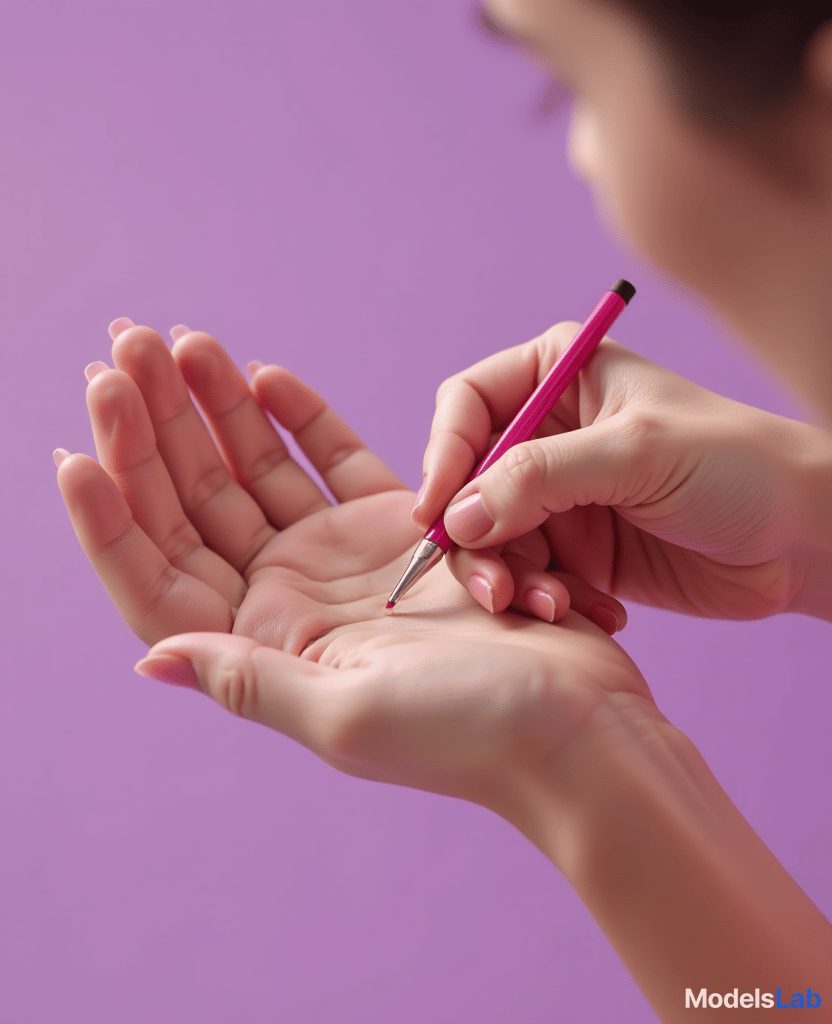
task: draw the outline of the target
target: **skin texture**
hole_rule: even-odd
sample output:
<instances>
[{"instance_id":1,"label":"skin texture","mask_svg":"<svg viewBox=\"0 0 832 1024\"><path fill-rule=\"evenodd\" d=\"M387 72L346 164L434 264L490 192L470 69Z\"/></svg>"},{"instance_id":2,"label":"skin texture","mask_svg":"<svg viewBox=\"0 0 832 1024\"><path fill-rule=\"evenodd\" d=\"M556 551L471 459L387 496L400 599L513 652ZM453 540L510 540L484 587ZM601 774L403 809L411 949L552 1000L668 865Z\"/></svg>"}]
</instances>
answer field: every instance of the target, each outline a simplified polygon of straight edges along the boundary
<instances>
[{"instance_id":1,"label":"skin texture","mask_svg":"<svg viewBox=\"0 0 832 1024\"><path fill-rule=\"evenodd\" d=\"M663 1022L685 1021L684 986L797 991L825 983L832 958L832 928L754 834L687 739L658 710L638 669L610 636L587 619L597 601L625 617L616 595L700 615L750 619L790 609L832 619L826 582L832 570L829 500L832 454L827 433L713 396L607 340L537 435L477 482L497 530L477 544L460 545L388 614L383 606L424 529L451 499L510 413L485 414L490 379L504 369L503 402L527 397L571 335L569 323L467 370L439 388L423 506L409 522L413 496L311 389L277 366L260 369L249 387L212 336L190 331L170 350L150 327L131 327L114 338L113 363L90 383L87 395L99 462L77 453L60 465L57 480L81 545L128 625L160 655L189 658L201 690L228 710L289 735L344 772L470 799L491 808L529 837L571 881ZM807 51L802 89L789 105L728 138L700 123L673 99L669 56L645 28L587 0L488 0L494 18L527 38L531 54L564 79L575 97L569 158L591 187L606 223L668 274L706 300L732 329L809 404L825 428L832 422L832 37L824 26ZM338 501L334 507L288 454L257 402L293 434ZM528 588L543 587L556 604L554 624L533 618ZM465 589L474 571L492 583L491 615ZM815 1020L814 1011L777 1011L777 1021ZM756 516L736 519L738 487ZM697 1017L734 1020L732 1010L697 1010ZM191 404L192 393L209 421L215 443ZM553 501L554 469L569 481ZM742 1020L768 1020L767 1011L744 1010ZM553 553L564 572L545 572Z\"/></svg>"},{"instance_id":2,"label":"skin texture","mask_svg":"<svg viewBox=\"0 0 832 1024\"><path fill-rule=\"evenodd\" d=\"M529 763L548 759L609 693L629 693L656 715L647 685L630 659L606 633L567 605L590 607L600 600L620 612L620 604L565 574L545 574L549 549L522 541L511 545L518 579L554 589L562 612L558 627L517 611L496 618L477 604L441 563L414 586L392 616L384 604L421 535L409 521L414 495L315 392L281 367L264 367L255 376L253 392L215 338L190 331L170 350L152 329L135 325L117 335L112 351L116 368L99 371L86 389L99 463L79 453L61 463L57 480L81 545L129 627L159 654L174 649L194 659L207 693L228 710L284 732L351 774L423 788L506 808L506 781ZM290 456L263 408L289 429L339 502L335 507ZM192 403L191 391L209 420L216 444Z\"/></svg>"},{"instance_id":3,"label":"skin texture","mask_svg":"<svg viewBox=\"0 0 832 1024\"><path fill-rule=\"evenodd\" d=\"M524 344L489 357L442 383L424 463L427 485L412 520L425 530L454 499L445 516L446 529L459 545L446 562L464 586L472 563L460 570L459 551L483 557L481 571L500 581L499 592L511 592L512 569L498 553L506 542L542 534L562 568L615 597L702 617L747 620L795 610L832 620L832 592L822 584L831 562L822 539L827 527L807 514L832 469L832 445L825 431L746 406L707 391L606 338L538 430L538 438L516 446L472 484L464 482L489 447L493 427L504 427L573 339L579 324L567 322ZM477 492L494 526L476 542L461 538L449 514L454 504ZM809 467L813 467L819 482L808 495Z\"/></svg>"}]
</instances>

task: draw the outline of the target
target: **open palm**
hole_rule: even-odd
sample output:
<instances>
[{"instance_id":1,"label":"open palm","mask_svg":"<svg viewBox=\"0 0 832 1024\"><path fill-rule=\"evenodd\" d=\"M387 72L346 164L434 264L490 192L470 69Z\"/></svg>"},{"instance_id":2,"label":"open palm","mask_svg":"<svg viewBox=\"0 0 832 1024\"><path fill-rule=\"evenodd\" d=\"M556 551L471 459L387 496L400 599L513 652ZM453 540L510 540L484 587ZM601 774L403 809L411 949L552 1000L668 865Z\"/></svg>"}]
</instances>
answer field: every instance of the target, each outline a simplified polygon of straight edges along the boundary
<instances>
[{"instance_id":1,"label":"open palm","mask_svg":"<svg viewBox=\"0 0 832 1024\"><path fill-rule=\"evenodd\" d=\"M556 626L519 614L490 615L460 586L443 561L417 582L391 614L383 607L423 532L409 520L414 495L314 391L280 367L263 367L255 377L256 397L219 344L211 336L191 331L170 351L155 330L129 326L113 343L114 370L102 369L87 389L88 403L100 464L80 453L64 461L57 478L80 543L133 633L152 646L168 638L187 639L209 660L219 661L232 633L239 652L269 651L271 670L283 675L283 693L259 691L255 709L250 679L212 694L230 709L288 733L346 772L467 796L485 766L522 747L529 756L546 757L603 693L620 692L652 707L645 683L627 655L599 629L571 610ZM545 586L548 552L536 536L512 542L518 572ZM267 407L294 436L339 502L335 506L292 458L264 411ZM193 391L210 425L210 433L190 399ZM553 663L562 681L553 686Z\"/></svg>"}]
</instances>

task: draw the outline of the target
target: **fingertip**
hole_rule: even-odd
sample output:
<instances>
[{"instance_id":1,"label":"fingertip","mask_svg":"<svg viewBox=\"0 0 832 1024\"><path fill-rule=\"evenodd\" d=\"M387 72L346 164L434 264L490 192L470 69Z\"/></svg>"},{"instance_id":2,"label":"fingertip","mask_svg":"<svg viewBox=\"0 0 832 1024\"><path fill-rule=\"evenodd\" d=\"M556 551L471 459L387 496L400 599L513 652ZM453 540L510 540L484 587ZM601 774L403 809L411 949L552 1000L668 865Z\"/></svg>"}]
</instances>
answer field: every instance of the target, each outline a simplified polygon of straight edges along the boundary
<instances>
[{"instance_id":1,"label":"fingertip","mask_svg":"<svg viewBox=\"0 0 832 1024\"><path fill-rule=\"evenodd\" d=\"M544 574L530 573L514 583L520 596L517 605L518 609L548 623L557 622L564 618L571 606L569 591L562 583Z\"/></svg>"},{"instance_id":2,"label":"fingertip","mask_svg":"<svg viewBox=\"0 0 832 1024\"><path fill-rule=\"evenodd\" d=\"M488 611L493 614L495 613L494 600L494 589L492 583L484 576L476 573L471 575L468 581L468 589L477 602Z\"/></svg>"},{"instance_id":3,"label":"fingertip","mask_svg":"<svg viewBox=\"0 0 832 1024\"><path fill-rule=\"evenodd\" d=\"M423 525L424 519L424 505L422 499L421 491L415 498L414 505L411 515L411 519L414 524L418 526Z\"/></svg>"},{"instance_id":4,"label":"fingertip","mask_svg":"<svg viewBox=\"0 0 832 1024\"><path fill-rule=\"evenodd\" d=\"M468 589L481 605L493 614L498 614L509 609L515 598L515 586L513 578L507 568L498 560L490 558L469 570ZM474 578L481 579L486 583L486 589L476 584L472 587L471 582Z\"/></svg>"},{"instance_id":5,"label":"fingertip","mask_svg":"<svg viewBox=\"0 0 832 1024\"><path fill-rule=\"evenodd\" d=\"M481 541L493 530L495 523L486 511L483 505L480 493L476 492L458 501L447 509L444 516L444 525L448 534L456 544L473 544Z\"/></svg>"},{"instance_id":6,"label":"fingertip","mask_svg":"<svg viewBox=\"0 0 832 1024\"><path fill-rule=\"evenodd\" d=\"M169 329L169 335L174 345L179 339L187 334L192 333L192 329L186 325L182 324L179 324Z\"/></svg>"},{"instance_id":7,"label":"fingertip","mask_svg":"<svg viewBox=\"0 0 832 1024\"><path fill-rule=\"evenodd\" d=\"M113 342L122 333L136 324L128 317L120 317L110 323L108 327L108 332Z\"/></svg>"},{"instance_id":8,"label":"fingertip","mask_svg":"<svg viewBox=\"0 0 832 1024\"><path fill-rule=\"evenodd\" d=\"M601 604L596 604L590 609L587 617L611 636L620 629L620 626L617 614L611 610L608 606Z\"/></svg>"},{"instance_id":9,"label":"fingertip","mask_svg":"<svg viewBox=\"0 0 832 1024\"><path fill-rule=\"evenodd\" d=\"M572 607L570 590L559 580L551 577L547 575L547 592L554 592L553 597L556 607L554 621L558 621L565 617Z\"/></svg>"},{"instance_id":10,"label":"fingertip","mask_svg":"<svg viewBox=\"0 0 832 1024\"><path fill-rule=\"evenodd\" d=\"M92 381L97 376L102 372L110 368L104 361L95 361L87 365L84 371L84 374L88 383Z\"/></svg>"},{"instance_id":11,"label":"fingertip","mask_svg":"<svg viewBox=\"0 0 832 1024\"><path fill-rule=\"evenodd\" d=\"M531 588L527 593L525 598L527 607L532 613L542 620L551 623L555 621L557 611L556 604L552 596L545 591L539 588Z\"/></svg>"}]
</instances>

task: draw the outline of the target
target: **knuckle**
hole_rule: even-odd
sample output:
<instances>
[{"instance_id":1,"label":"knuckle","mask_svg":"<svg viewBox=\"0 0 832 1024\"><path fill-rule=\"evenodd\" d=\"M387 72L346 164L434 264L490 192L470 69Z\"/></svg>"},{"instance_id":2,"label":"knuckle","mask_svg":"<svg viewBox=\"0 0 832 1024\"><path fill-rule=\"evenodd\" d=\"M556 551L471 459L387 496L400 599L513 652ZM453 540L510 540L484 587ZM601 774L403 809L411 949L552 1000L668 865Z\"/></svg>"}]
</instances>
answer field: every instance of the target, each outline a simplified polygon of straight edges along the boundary
<instances>
[{"instance_id":1,"label":"knuckle","mask_svg":"<svg viewBox=\"0 0 832 1024\"><path fill-rule=\"evenodd\" d=\"M151 645L154 641L149 639L153 632L150 625L164 617L165 605L168 601L175 600L178 595L177 589L182 583L182 573L169 561L163 570L149 584L142 601L137 603L135 610L128 616L128 622L136 635Z\"/></svg>"},{"instance_id":2,"label":"knuckle","mask_svg":"<svg viewBox=\"0 0 832 1024\"><path fill-rule=\"evenodd\" d=\"M181 521L166 537L161 549L171 566L177 566L189 555L204 544L202 538L188 518L184 516Z\"/></svg>"},{"instance_id":3,"label":"knuckle","mask_svg":"<svg viewBox=\"0 0 832 1024\"><path fill-rule=\"evenodd\" d=\"M453 464L460 458L466 458L470 455L475 457L475 453L470 444L460 433L453 429L446 427L442 427L434 430L428 442L423 459L423 473L434 471L442 471L444 466L449 462Z\"/></svg>"},{"instance_id":4,"label":"knuckle","mask_svg":"<svg viewBox=\"0 0 832 1024\"><path fill-rule=\"evenodd\" d=\"M215 699L226 710L237 717L252 718L255 710L257 689L255 669L251 659L242 662L238 661L230 662L220 660L216 668Z\"/></svg>"},{"instance_id":5,"label":"knuckle","mask_svg":"<svg viewBox=\"0 0 832 1024\"><path fill-rule=\"evenodd\" d=\"M619 433L619 437L635 457L642 456L651 452L662 442L665 432L665 424L660 416L652 411L644 409L636 409L628 412L624 417Z\"/></svg>"},{"instance_id":6,"label":"knuckle","mask_svg":"<svg viewBox=\"0 0 832 1024\"><path fill-rule=\"evenodd\" d=\"M217 466L211 466L200 475L193 485L186 510L189 515L199 511L222 490L234 483L226 466L224 464Z\"/></svg>"},{"instance_id":7,"label":"knuckle","mask_svg":"<svg viewBox=\"0 0 832 1024\"><path fill-rule=\"evenodd\" d=\"M543 336L544 341L547 346L553 347L555 352L559 354L571 343L582 324L576 321L563 321L553 325L547 330Z\"/></svg>"},{"instance_id":8,"label":"knuckle","mask_svg":"<svg viewBox=\"0 0 832 1024\"><path fill-rule=\"evenodd\" d=\"M535 443L521 443L508 450L505 455L505 473L511 487L514 492L522 495L532 489L545 479L550 469L550 459L542 446Z\"/></svg>"},{"instance_id":9,"label":"knuckle","mask_svg":"<svg viewBox=\"0 0 832 1024\"><path fill-rule=\"evenodd\" d=\"M575 331L580 329L582 324L576 321L567 320L559 322L551 327L550 332L559 340L566 338L571 341Z\"/></svg>"},{"instance_id":10,"label":"knuckle","mask_svg":"<svg viewBox=\"0 0 832 1024\"><path fill-rule=\"evenodd\" d=\"M436 404L438 404L444 399L446 395L454 391L460 382L460 376L456 374L442 381L437 389L435 397Z\"/></svg>"}]
</instances>

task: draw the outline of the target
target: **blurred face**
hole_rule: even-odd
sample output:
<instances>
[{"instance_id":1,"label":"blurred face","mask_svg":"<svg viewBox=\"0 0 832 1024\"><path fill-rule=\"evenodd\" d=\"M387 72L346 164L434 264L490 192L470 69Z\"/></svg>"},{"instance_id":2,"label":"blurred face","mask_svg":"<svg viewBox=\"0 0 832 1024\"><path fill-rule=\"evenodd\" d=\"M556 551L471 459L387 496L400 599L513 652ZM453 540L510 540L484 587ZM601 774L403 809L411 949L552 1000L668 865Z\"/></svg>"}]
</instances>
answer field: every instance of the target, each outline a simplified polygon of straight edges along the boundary
<instances>
[{"instance_id":1,"label":"blurred face","mask_svg":"<svg viewBox=\"0 0 832 1024\"><path fill-rule=\"evenodd\" d=\"M827 421L832 422L832 201L832 91L808 90L782 114L772 116L749 132L724 133L700 124L682 109L671 88L667 52L641 25L610 7L585 0L487 0L485 7L497 23L526 40L530 50L562 79L574 95L569 155L574 169L591 186L601 215L615 234L634 244L649 260L706 299L768 364L791 382Z\"/></svg>"}]
</instances>

